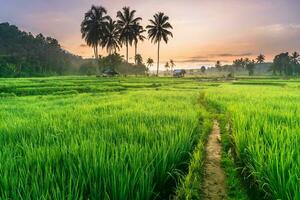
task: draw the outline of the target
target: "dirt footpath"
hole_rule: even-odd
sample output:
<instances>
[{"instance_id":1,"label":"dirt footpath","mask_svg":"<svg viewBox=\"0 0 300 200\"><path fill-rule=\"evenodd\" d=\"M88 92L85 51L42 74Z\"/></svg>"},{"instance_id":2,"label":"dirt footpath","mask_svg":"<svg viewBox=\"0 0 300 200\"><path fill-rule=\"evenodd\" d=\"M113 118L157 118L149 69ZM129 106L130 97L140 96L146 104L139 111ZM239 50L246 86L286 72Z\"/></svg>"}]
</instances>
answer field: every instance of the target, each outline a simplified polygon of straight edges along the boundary
<instances>
[{"instance_id":1,"label":"dirt footpath","mask_svg":"<svg viewBox=\"0 0 300 200\"><path fill-rule=\"evenodd\" d=\"M213 129L210 135L209 136L206 148L206 158L204 166L204 171L203 194L203 198L206 200L218 200L225 199L226 197L226 192L225 175L223 170L221 166L221 151L220 130L218 122L215 120L214 122Z\"/></svg>"}]
</instances>

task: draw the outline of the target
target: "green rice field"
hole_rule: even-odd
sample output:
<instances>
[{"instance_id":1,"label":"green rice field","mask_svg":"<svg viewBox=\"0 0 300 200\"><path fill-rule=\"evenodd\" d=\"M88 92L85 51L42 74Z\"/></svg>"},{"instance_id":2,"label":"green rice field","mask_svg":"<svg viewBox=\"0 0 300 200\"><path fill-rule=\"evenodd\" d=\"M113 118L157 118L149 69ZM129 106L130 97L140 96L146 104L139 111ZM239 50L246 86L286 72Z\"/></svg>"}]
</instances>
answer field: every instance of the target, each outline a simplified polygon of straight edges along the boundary
<instances>
[{"instance_id":1,"label":"green rice field","mask_svg":"<svg viewBox=\"0 0 300 200\"><path fill-rule=\"evenodd\" d=\"M196 199L191 196L183 195L201 191L201 172L194 175L193 168L201 169L205 155L203 147L207 135L211 129L213 117L224 116L228 136L230 140L230 149L239 185L247 191L246 196L251 200L251 192L259 191L263 199L300 199L300 79L287 80L262 78L258 79L243 79L231 81L194 78L175 79L171 78L135 77L102 78L90 77L53 77L46 78L0 79L0 199L128 199ZM228 182L228 199L235 199L233 189ZM192 176L200 176L195 190L196 179Z\"/></svg>"}]
</instances>

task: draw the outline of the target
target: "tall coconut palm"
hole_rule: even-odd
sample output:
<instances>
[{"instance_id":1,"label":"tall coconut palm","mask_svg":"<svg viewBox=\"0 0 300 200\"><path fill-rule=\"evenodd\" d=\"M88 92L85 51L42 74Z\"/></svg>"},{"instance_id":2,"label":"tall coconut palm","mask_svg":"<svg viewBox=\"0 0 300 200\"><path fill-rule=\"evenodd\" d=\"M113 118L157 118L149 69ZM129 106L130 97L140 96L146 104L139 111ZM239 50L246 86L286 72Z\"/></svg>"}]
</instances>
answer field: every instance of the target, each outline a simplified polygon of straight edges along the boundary
<instances>
[{"instance_id":1,"label":"tall coconut palm","mask_svg":"<svg viewBox=\"0 0 300 200\"><path fill-rule=\"evenodd\" d=\"M84 19L81 24L81 28L82 38L84 38L88 46L92 46L94 50L95 59L98 59L98 47L101 42L103 38L103 33L104 33L107 22L109 20L109 16L107 16L107 12L106 9L100 6L95 6L93 5L89 11L85 13Z\"/></svg>"},{"instance_id":2,"label":"tall coconut palm","mask_svg":"<svg viewBox=\"0 0 300 200\"><path fill-rule=\"evenodd\" d=\"M137 50L138 42L140 41L144 41L146 38L143 34L145 31L141 25L137 23L137 24L134 25L134 32L133 37L135 49L135 58L137 55Z\"/></svg>"},{"instance_id":3,"label":"tall coconut palm","mask_svg":"<svg viewBox=\"0 0 300 200\"><path fill-rule=\"evenodd\" d=\"M110 56L112 53L116 53L117 50L119 50L121 45L119 41L119 36L120 36L117 25L116 21L115 21L110 18L108 22L106 27L106 31L104 32L104 36L101 42L101 45L104 49L106 46L106 49Z\"/></svg>"},{"instance_id":4,"label":"tall coconut palm","mask_svg":"<svg viewBox=\"0 0 300 200\"><path fill-rule=\"evenodd\" d=\"M174 29L173 28L169 22L169 17L167 16L163 13L159 12L153 16L154 18L154 20L150 19L150 26L149 24L146 28L148 29L148 36L154 44L158 43L157 60L157 77L158 75L159 69L159 65L160 47L160 43L162 39L166 44L168 42L169 36L173 37L173 35L171 31L168 30L172 29Z\"/></svg>"},{"instance_id":5,"label":"tall coconut palm","mask_svg":"<svg viewBox=\"0 0 300 200\"><path fill-rule=\"evenodd\" d=\"M136 10L130 10L130 8L128 7L124 7L122 10L117 12L117 18L118 18L117 22L119 27L120 35L120 40L126 47L126 59L128 63L128 46L132 44L134 36L135 29L135 25L140 23L139 22L143 19L139 17L135 18L135 16Z\"/></svg>"},{"instance_id":6,"label":"tall coconut palm","mask_svg":"<svg viewBox=\"0 0 300 200\"><path fill-rule=\"evenodd\" d=\"M259 64L264 63L265 59L265 56L262 54L258 55L258 57L256 59L257 63L261 63Z\"/></svg>"}]
</instances>

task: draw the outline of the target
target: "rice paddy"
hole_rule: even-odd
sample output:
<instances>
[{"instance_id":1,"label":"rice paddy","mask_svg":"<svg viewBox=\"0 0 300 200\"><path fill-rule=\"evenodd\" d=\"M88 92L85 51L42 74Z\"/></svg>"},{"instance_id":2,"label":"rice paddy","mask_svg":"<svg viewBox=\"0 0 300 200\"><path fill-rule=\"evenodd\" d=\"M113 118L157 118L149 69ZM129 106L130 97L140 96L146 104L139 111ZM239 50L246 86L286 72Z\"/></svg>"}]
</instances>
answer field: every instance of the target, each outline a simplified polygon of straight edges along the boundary
<instances>
[{"instance_id":1,"label":"rice paddy","mask_svg":"<svg viewBox=\"0 0 300 200\"><path fill-rule=\"evenodd\" d=\"M282 87L278 84L269 84L267 80L262 86L257 86L257 83L249 87L226 85L209 92L207 98L210 104L225 113L230 120L229 122L234 149L238 162L245 172L245 175L250 175L252 183L263 193L265 198L274 199L300 199L300 147L299 149L300 139L299 135L300 127L300 96L299 89L291 82L286 81L287 86Z\"/></svg>"},{"instance_id":2,"label":"rice paddy","mask_svg":"<svg viewBox=\"0 0 300 200\"><path fill-rule=\"evenodd\" d=\"M224 115L230 131L231 142L236 161L236 167L241 167L245 173L239 176L251 176L251 183L262 192L265 198L274 199L300 199L300 150L299 146L300 142L300 104L299 81L295 80L241 80L236 83L193 79L186 79L129 77L125 78L65 77L14 79L0 79L0 199L167 199L176 195L176 190L180 192L179 197L184 199L184 194L193 193L201 178L197 180L197 185L192 183L195 179L189 170L194 169L199 176L201 171L204 141L210 129L212 120L207 110L214 114L213 108ZM202 195L196 195L198 199Z\"/></svg>"}]
</instances>

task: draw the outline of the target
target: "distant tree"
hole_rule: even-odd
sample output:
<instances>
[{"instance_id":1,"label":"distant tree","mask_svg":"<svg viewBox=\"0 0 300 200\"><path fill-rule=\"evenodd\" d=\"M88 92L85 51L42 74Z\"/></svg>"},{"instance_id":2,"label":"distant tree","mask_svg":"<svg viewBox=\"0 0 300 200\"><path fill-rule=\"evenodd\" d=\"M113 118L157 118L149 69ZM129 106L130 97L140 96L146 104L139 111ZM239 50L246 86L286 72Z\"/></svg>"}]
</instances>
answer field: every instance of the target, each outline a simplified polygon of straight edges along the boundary
<instances>
[{"instance_id":1,"label":"distant tree","mask_svg":"<svg viewBox=\"0 0 300 200\"><path fill-rule=\"evenodd\" d=\"M94 50L95 59L98 59L98 46L100 45L104 35L103 35L106 29L106 26L109 19L109 16L106 15L107 13L106 9L100 6L95 6L93 5L90 10L86 13L85 14L84 19L81 24L81 28L82 38L84 38L88 46L93 46Z\"/></svg>"},{"instance_id":2,"label":"distant tree","mask_svg":"<svg viewBox=\"0 0 300 200\"><path fill-rule=\"evenodd\" d=\"M121 55L117 53L113 53L113 54L99 58L99 64L101 71L111 69L119 73L120 74L128 74L134 75L143 74L147 71L146 66L142 63L135 65L127 62Z\"/></svg>"},{"instance_id":3,"label":"distant tree","mask_svg":"<svg viewBox=\"0 0 300 200\"><path fill-rule=\"evenodd\" d=\"M249 74L249 76L250 76L254 75L255 63L256 63L255 60L251 60L247 59L249 60L245 60L245 66Z\"/></svg>"},{"instance_id":4,"label":"distant tree","mask_svg":"<svg viewBox=\"0 0 300 200\"><path fill-rule=\"evenodd\" d=\"M143 59L141 55L139 54L138 53L135 57L135 61L136 65L140 65L143 64Z\"/></svg>"},{"instance_id":5,"label":"distant tree","mask_svg":"<svg viewBox=\"0 0 300 200\"><path fill-rule=\"evenodd\" d=\"M167 63L166 61L165 66L166 70L169 71L170 66L168 61Z\"/></svg>"},{"instance_id":6,"label":"distant tree","mask_svg":"<svg viewBox=\"0 0 300 200\"><path fill-rule=\"evenodd\" d=\"M219 61L217 61L215 65L216 69L219 71L223 70L222 69L221 62Z\"/></svg>"},{"instance_id":7,"label":"distant tree","mask_svg":"<svg viewBox=\"0 0 300 200\"><path fill-rule=\"evenodd\" d=\"M298 75L300 74L300 62L299 64L300 60L300 56L298 52L293 52L291 56L290 55L291 60L291 64L293 68L294 73Z\"/></svg>"},{"instance_id":8,"label":"distant tree","mask_svg":"<svg viewBox=\"0 0 300 200\"><path fill-rule=\"evenodd\" d=\"M80 67L79 69L79 73L85 75L91 75L96 74L96 71L98 70L96 70L98 66L96 62L94 61L96 60L88 60L84 62L83 62Z\"/></svg>"},{"instance_id":9,"label":"distant tree","mask_svg":"<svg viewBox=\"0 0 300 200\"><path fill-rule=\"evenodd\" d=\"M300 56L298 52L293 52L291 56L291 61L294 63L298 63L300 59Z\"/></svg>"},{"instance_id":10,"label":"distant tree","mask_svg":"<svg viewBox=\"0 0 300 200\"><path fill-rule=\"evenodd\" d=\"M122 44L125 44L126 48L126 60L128 63L128 46L133 44L132 43L137 29L136 26L138 26L140 21L143 19L139 17L136 18L135 16L136 10L130 10L130 8L128 7L123 7L122 11L118 11L117 14L117 18L118 18L117 22L119 27L120 35L120 40Z\"/></svg>"},{"instance_id":11,"label":"distant tree","mask_svg":"<svg viewBox=\"0 0 300 200\"><path fill-rule=\"evenodd\" d=\"M123 63L123 59L121 55L117 53L112 53L114 54L109 54L108 56L99 58L99 66L102 70L107 69L114 69L114 70Z\"/></svg>"},{"instance_id":12,"label":"distant tree","mask_svg":"<svg viewBox=\"0 0 300 200\"><path fill-rule=\"evenodd\" d=\"M265 59L265 56L262 54L258 55L258 57L256 59L257 63L261 63L259 64L264 63Z\"/></svg>"},{"instance_id":13,"label":"distant tree","mask_svg":"<svg viewBox=\"0 0 300 200\"><path fill-rule=\"evenodd\" d=\"M152 58L148 58L147 61L147 67L148 71L147 69L148 72L151 66L152 67L154 63L153 59Z\"/></svg>"},{"instance_id":14,"label":"distant tree","mask_svg":"<svg viewBox=\"0 0 300 200\"><path fill-rule=\"evenodd\" d=\"M108 22L105 30L104 35L101 41L101 45L104 49L106 46L106 49L109 55L110 55L117 52L116 51L120 49L121 45L119 41L119 38L120 36L116 21L115 21L110 18Z\"/></svg>"},{"instance_id":15,"label":"distant tree","mask_svg":"<svg viewBox=\"0 0 300 200\"><path fill-rule=\"evenodd\" d=\"M176 66L173 60L174 59L170 59L170 63L171 71L173 71L175 66Z\"/></svg>"},{"instance_id":16,"label":"distant tree","mask_svg":"<svg viewBox=\"0 0 300 200\"><path fill-rule=\"evenodd\" d=\"M273 75L277 75L276 71L277 73L277 67L273 62L270 66L269 70L270 72L271 70Z\"/></svg>"},{"instance_id":17,"label":"distant tree","mask_svg":"<svg viewBox=\"0 0 300 200\"><path fill-rule=\"evenodd\" d=\"M0 77L14 77L17 71L17 64L14 56L1 55L0 58Z\"/></svg>"},{"instance_id":18,"label":"distant tree","mask_svg":"<svg viewBox=\"0 0 300 200\"><path fill-rule=\"evenodd\" d=\"M237 59L233 61L233 66L236 68L242 68L243 66L243 58L239 59Z\"/></svg>"},{"instance_id":19,"label":"distant tree","mask_svg":"<svg viewBox=\"0 0 300 200\"><path fill-rule=\"evenodd\" d=\"M273 71L278 72L281 76L283 72L286 75L292 75L292 72L291 59L288 53L289 52L283 53L276 55L273 61Z\"/></svg>"},{"instance_id":20,"label":"distant tree","mask_svg":"<svg viewBox=\"0 0 300 200\"><path fill-rule=\"evenodd\" d=\"M233 64L234 68L239 68L243 65L241 65L241 60L239 59L237 59L233 61Z\"/></svg>"},{"instance_id":21,"label":"distant tree","mask_svg":"<svg viewBox=\"0 0 300 200\"><path fill-rule=\"evenodd\" d=\"M169 36L173 37L173 35L171 31L170 33L170 29L174 29L173 28L169 22L169 17L167 16L163 13L160 12L154 15L154 20L150 19L150 26L149 24L146 28L148 29L148 35L151 40L154 44L158 43L158 49L157 54L158 52L157 61L157 75L158 77L159 69L159 63L160 47L160 43L162 39L166 44L168 42Z\"/></svg>"},{"instance_id":22,"label":"distant tree","mask_svg":"<svg viewBox=\"0 0 300 200\"><path fill-rule=\"evenodd\" d=\"M203 66L201 68L201 73L203 73L204 74L206 70L206 68L207 67Z\"/></svg>"},{"instance_id":23,"label":"distant tree","mask_svg":"<svg viewBox=\"0 0 300 200\"><path fill-rule=\"evenodd\" d=\"M142 28L144 27L139 24L137 22L134 26L134 32L133 37L135 49L135 58L137 54L137 49L138 43L139 41L143 41L147 38L142 34L146 31Z\"/></svg>"},{"instance_id":24,"label":"distant tree","mask_svg":"<svg viewBox=\"0 0 300 200\"><path fill-rule=\"evenodd\" d=\"M148 58L147 61L147 66L151 67L151 65L152 67L154 62L152 58Z\"/></svg>"},{"instance_id":25,"label":"distant tree","mask_svg":"<svg viewBox=\"0 0 300 200\"><path fill-rule=\"evenodd\" d=\"M255 60L251 60L248 58L239 58L241 59L237 59L233 61L233 65L232 66L236 69L242 69L247 70L250 76L254 74L255 62L256 64Z\"/></svg>"},{"instance_id":26,"label":"distant tree","mask_svg":"<svg viewBox=\"0 0 300 200\"><path fill-rule=\"evenodd\" d=\"M244 58L243 63L242 61L243 67L244 68L246 68L246 65L252 61L253 60L251 60L248 58Z\"/></svg>"}]
</instances>

